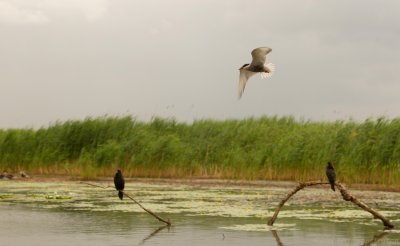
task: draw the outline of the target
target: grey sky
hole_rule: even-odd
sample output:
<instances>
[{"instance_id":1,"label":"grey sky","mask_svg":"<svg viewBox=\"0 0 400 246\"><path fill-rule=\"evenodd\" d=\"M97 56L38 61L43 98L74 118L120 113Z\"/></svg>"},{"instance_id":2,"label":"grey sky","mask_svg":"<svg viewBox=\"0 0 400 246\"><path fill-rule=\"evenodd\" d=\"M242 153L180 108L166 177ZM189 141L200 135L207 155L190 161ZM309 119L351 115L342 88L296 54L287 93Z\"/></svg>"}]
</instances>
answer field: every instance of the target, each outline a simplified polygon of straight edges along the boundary
<instances>
[{"instance_id":1,"label":"grey sky","mask_svg":"<svg viewBox=\"0 0 400 246\"><path fill-rule=\"evenodd\" d=\"M293 115L300 118L326 120L354 118L360 120L370 117L380 116L397 117L400 112L400 2L395 0L370 1L364 0L355 1L321 0L247 1L174 0L170 1L90 0L0 0L0 127L38 127L58 120L77 119L93 116L130 114L146 120L154 116L171 117L187 121L204 118L222 119L266 115ZM251 49L266 45L272 48L267 61L276 64L276 72L270 80L261 80L258 75L250 79L241 100L237 99L239 67L251 61Z\"/></svg>"}]
</instances>

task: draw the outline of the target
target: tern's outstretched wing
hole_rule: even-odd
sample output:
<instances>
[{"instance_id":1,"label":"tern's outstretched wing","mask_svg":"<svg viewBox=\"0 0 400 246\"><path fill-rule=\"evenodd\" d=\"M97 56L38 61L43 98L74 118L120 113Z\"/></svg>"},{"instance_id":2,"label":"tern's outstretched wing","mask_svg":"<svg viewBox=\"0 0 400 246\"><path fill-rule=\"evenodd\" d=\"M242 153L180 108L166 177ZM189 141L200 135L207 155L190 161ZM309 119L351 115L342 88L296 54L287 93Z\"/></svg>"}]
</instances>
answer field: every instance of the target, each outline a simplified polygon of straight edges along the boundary
<instances>
[{"instance_id":1,"label":"tern's outstretched wing","mask_svg":"<svg viewBox=\"0 0 400 246\"><path fill-rule=\"evenodd\" d=\"M267 47L261 47L254 49L251 53L252 57L252 61L250 65L252 67L263 67L266 61L266 56L270 51L271 53L272 49Z\"/></svg>"},{"instance_id":2,"label":"tern's outstretched wing","mask_svg":"<svg viewBox=\"0 0 400 246\"><path fill-rule=\"evenodd\" d=\"M247 82L249 78L255 74L257 74L256 73L243 69L240 70L239 83L239 99L240 99L243 93Z\"/></svg>"}]
</instances>

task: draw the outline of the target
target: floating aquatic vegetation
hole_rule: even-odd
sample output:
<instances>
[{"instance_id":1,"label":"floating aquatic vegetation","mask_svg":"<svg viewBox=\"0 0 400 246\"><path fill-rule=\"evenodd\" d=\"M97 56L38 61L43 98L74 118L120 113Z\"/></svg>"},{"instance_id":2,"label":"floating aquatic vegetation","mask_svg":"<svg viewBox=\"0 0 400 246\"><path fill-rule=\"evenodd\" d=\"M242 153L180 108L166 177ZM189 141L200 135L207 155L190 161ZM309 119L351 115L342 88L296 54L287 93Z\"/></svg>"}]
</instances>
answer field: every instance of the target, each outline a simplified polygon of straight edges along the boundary
<instances>
[{"instance_id":1,"label":"floating aquatic vegetation","mask_svg":"<svg viewBox=\"0 0 400 246\"><path fill-rule=\"evenodd\" d=\"M47 199L65 200L73 198L70 196L64 195L52 194L54 195L50 194L48 194L44 197Z\"/></svg>"},{"instance_id":2,"label":"floating aquatic vegetation","mask_svg":"<svg viewBox=\"0 0 400 246\"><path fill-rule=\"evenodd\" d=\"M276 205L288 189L269 187L229 187L223 186L199 187L177 184L151 184L136 182L138 183L127 183L125 188L127 192L153 212L157 213L180 214L184 216L210 216L232 218L260 218L264 219L272 215ZM119 200L116 191L112 189L101 189L74 182L7 182L0 185L0 204L20 204L26 206L41 208L59 208L70 211L115 211L139 213L144 213L141 208L132 204L129 200ZM302 191L292 201L291 206L286 206L280 213L279 222L298 220L325 220L333 223L348 222L356 219L359 224L377 225L370 214L340 200L331 199L339 194L332 194L322 189L311 189ZM365 199L372 203L384 204L388 205L379 211L394 221L400 220L400 210L396 209L397 202L400 198L400 194L396 193L372 192L366 192L362 193ZM320 199L311 201L309 199L316 192ZM378 197L374 201L373 197Z\"/></svg>"},{"instance_id":3,"label":"floating aquatic vegetation","mask_svg":"<svg viewBox=\"0 0 400 246\"><path fill-rule=\"evenodd\" d=\"M275 226L269 226L265 224L249 224L237 225L222 227L219 228L229 230L244 231L274 231L272 230L280 231L287 230L291 231L298 230L295 226L297 225L295 224L283 224L277 223L273 225Z\"/></svg>"},{"instance_id":4,"label":"floating aquatic vegetation","mask_svg":"<svg viewBox=\"0 0 400 246\"><path fill-rule=\"evenodd\" d=\"M9 199L13 197L13 195L7 195L9 194L5 195L0 195L0 199Z\"/></svg>"},{"instance_id":5,"label":"floating aquatic vegetation","mask_svg":"<svg viewBox=\"0 0 400 246\"><path fill-rule=\"evenodd\" d=\"M395 234L400 233L400 230L389 230L386 232L393 233L397 233Z\"/></svg>"}]
</instances>

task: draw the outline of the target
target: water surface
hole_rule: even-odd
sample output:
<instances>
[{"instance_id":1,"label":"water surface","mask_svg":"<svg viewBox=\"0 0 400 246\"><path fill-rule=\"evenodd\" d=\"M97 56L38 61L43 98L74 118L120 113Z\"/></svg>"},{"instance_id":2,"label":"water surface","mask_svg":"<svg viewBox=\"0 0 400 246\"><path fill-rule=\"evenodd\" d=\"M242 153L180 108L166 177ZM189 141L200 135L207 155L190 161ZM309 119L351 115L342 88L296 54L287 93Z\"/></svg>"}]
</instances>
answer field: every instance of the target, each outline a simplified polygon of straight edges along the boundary
<instances>
[{"instance_id":1,"label":"water surface","mask_svg":"<svg viewBox=\"0 0 400 246\"><path fill-rule=\"evenodd\" d=\"M377 241L376 245L400 245L400 230L394 230L388 233L384 232L382 224L379 220L374 220L370 214L341 199L340 194L326 189L309 189L301 191L285 205L273 227L266 226L266 221L272 215L277 204L290 189L273 187L217 186L198 186L179 184L147 183L129 182L126 187L126 192L132 195L146 207L164 218L169 218L174 225L168 228L133 203L129 199L119 200L116 191L111 188L105 189L90 186L76 182L28 182L0 181L0 245L39 245L231 245L362 245L369 242ZM372 192L352 191L353 194L381 212L395 223L396 227L400 227L400 194L388 192Z\"/></svg>"}]
</instances>

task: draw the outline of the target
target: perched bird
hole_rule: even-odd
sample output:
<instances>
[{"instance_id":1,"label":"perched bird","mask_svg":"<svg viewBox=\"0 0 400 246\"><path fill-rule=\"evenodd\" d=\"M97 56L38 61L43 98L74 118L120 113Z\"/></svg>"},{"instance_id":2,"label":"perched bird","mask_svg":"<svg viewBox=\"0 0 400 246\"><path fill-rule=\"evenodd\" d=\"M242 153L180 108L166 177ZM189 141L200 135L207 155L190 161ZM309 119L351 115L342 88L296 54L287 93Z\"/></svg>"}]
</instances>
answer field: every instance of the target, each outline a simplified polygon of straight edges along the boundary
<instances>
[{"instance_id":1,"label":"perched bird","mask_svg":"<svg viewBox=\"0 0 400 246\"><path fill-rule=\"evenodd\" d=\"M275 65L271 63L265 64L266 60L266 55L273 50L267 47L260 47L255 49L251 52L252 58L252 62L249 64L244 64L240 69L239 67L240 72L239 81L239 99L241 98L245 88L247 82L250 77L259 72L262 78L270 78L275 70Z\"/></svg>"},{"instance_id":2,"label":"perched bird","mask_svg":"<svg viewBox=\"0 0 400 246\"><path fill-rule=\"evenodd\" d=\"M123 197L123 192L125 184L125 181L122 174L121 170L117 170L117 172L114 177L114 182L116 190L118 190L118 196L122 201Z\"/></svg>"},{"instance_id":3,"label":"perched bird","mask_svg":"<svg viewBox=\"0 0 400 246\"><path fill-rule=\"evenodd\" d=\"M28 176L24 171L21 171L20 174L21 177L24 178L29 178L29 174Z\"/></svg>"},{"instance_id":4,"label":"perched bird","mask_svg":"<svg viewBox=\"0 0 400 246\"><path fill-rule=\"evenodd\" d=\"M326 169L326 174L328 178L332 190L335 191L335 187L336 175L335 170L331 162L328 162Z\"/></svg>"}]
</instances>

